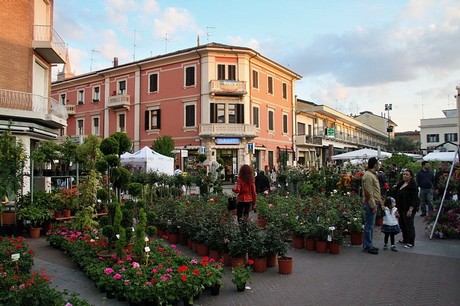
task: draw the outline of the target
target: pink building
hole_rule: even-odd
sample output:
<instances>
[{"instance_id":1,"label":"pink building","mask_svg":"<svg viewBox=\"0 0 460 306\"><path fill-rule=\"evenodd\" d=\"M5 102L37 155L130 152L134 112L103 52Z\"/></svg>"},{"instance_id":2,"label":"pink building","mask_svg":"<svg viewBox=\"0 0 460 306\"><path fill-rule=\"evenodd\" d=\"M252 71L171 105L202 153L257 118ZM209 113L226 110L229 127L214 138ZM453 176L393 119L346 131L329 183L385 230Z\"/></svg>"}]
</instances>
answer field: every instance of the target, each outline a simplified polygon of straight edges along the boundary
<instances>
[{"instance_id":1,"label":"pink building","mask_svg":"<svg viewBox=\"0 0 460 306\"><path fill-rule=\"evenodd\" d=\"M211 167L218 161L225 163L226 179L231 179L242 163L253 163L257 169L277 168L281 158L286 165L294 165L293 145L295 96L295 83L301 76L249 48L211 43L204 45L121 65L114 58L114 67L60 80L52 84L52 96L67 106L69 116L66 134L81 140L90 133L105 138L118 131L126 132L133 141L133 151L145 146L151 146L156 137L168 135L174 139L177 152L177 162L185 171L189 161L202 152L208 157L204 163Z\"/></svg>"}]
</instances>

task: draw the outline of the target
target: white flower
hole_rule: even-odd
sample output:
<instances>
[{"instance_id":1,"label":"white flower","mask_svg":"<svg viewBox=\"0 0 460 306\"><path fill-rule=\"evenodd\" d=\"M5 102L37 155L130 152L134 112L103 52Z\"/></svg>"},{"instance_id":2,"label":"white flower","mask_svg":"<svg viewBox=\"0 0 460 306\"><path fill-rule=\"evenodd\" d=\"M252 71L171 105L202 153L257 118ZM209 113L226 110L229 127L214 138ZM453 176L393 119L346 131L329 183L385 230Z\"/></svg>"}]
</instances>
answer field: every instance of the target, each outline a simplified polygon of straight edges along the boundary
<instances>
[{"instance_id":1,"label":"white flower","mask_svg":"<svg viewBox=\"0 0 460 306\"><path fill-rule=\"evenodd\" d=\"M329 227L330 232L331 231L334 231L336 228L333 226Z\"/></svg>"}]
</instances>

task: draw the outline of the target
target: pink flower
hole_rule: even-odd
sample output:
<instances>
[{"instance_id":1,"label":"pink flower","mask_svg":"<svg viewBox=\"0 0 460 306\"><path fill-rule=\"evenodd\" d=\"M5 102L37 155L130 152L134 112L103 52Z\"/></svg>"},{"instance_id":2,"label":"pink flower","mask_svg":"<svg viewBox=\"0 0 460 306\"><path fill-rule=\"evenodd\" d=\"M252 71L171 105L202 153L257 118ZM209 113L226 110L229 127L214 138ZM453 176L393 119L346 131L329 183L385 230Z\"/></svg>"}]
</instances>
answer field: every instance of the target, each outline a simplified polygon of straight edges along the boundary
<instances>
[{"instance_id":1,"label":"pink flower","mask_svg":"<svg viewBox=\"0 0 460 306\"><path fill-rule=\"evenodd\" d=\"M167 267L166 272L170 273L174 271L173 270L172 268L168 268Z\"/></svg>"},{"instance_id":2,"label":"pink flower","mask_svg":"<svg viewBox=\"0 0 460 306\"><path fill-rule=\"evenodd\" d=\"M104 272L106 275L109 275L113 273L115 271L111 268L109 267L105 269Z\"/></svg>"},{"instance_id":3,"label":"pink flower","mask_svg":"<svg viewBox=\"0 0 460 306\"><path fill-rule=\"evenodd\" d=\"M140 267L140 264L136 262L133 262L132 265L133 269L134 267L135 269Z\"/></svg>"},{"instance_id":4,"label":"pink flower","mask_svg":"<svg viewBox=\"0 0 460 306\"><path fill-rule=\"evenodd\" d=\"M175 250L176 246L175 244L171 244L170 246L173 250L174 248Z\"/></svg>"},{"instance_id":5,"label":"pink flower","mask_svg":"<svg viewBox=\"0 0 460 306\"><path fill-rule=\"evenodd\" d=\"M112 277L117 280L121 279L122 277L122 275L117 273L118 274L116 274Z\"/></svg>"},{"instance_id":6,"label":"pink flower","mask_svg":"<svg viewBox=\"0 0 460 306\"><path fill-rule=\"evenodd\" d=\"M190 262L192 263L190 264L197 264L197 261L194 259L193 258Z\"/></svg>"},{"instance_id":7,"label":"pink flower","mask_svg":"<svg viewBox=\"0 0 460 306\"><path fill-rule=\"evenodd\" d=\"M158 270L157 269L153 269L151 272L154 274L158 273Z\"/></svg>"}]
</instances>

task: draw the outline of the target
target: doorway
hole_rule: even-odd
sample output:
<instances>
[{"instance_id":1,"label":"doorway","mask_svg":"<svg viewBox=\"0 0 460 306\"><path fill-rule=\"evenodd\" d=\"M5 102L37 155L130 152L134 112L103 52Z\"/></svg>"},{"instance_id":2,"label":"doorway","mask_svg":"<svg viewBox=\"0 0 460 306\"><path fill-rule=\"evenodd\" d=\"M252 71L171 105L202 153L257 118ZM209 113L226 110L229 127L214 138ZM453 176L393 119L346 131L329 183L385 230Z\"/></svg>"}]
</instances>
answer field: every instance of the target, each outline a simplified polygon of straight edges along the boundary
<instances>
[{"instance_id":1,"label":"doorway","mask_svg":"<svg viewBox=\"0 0 460 306\"><path fill-rule=\"evenodd\" d=\"M222 159L223 163L224 171L225 177L224 175L224 180L225 182L234 183L235 181L235 176L237 173L237 150L231 149L220 149L222 150L217 150L217 159Z\"/></svg>"}]
</instances>

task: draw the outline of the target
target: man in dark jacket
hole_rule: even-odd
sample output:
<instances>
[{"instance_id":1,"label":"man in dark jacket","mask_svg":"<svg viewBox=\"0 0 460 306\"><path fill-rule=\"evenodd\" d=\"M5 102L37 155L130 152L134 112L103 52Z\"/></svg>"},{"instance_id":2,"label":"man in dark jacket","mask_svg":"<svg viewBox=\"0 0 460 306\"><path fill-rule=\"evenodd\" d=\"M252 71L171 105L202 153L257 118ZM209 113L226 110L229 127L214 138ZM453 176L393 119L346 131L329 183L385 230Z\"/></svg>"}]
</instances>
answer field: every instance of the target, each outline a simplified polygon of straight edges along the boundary
<instances>
[{"instance_id":1,"label":"man in dark jacket","mask_svg":"<svg viewBox=\"0 0 460 306\"><path fill-rule=\"evenodd\" d=\"M416 180L417 185L420 189L419 195L420 199L421 215L419 216L423 217L426 216L427 212L429 212L433 211L433 187L434 177L433 173L429 169L429 161L422 161L422 169L417 173ZM428 207L428 211L427 210Z\"/></svg>"},{"instance_id":2,"label":"man in dark jacket","mask_svg":"<svg viewBox=\"0 0 460 306\"><path fill-rule=\"evenodd\" d=\"M255 178L255 182L256 192L260 194L265 192L267 189L269 192L270 188L270 184L269 179L264 173L264 171L259 171L256 177Z\"/></svg>"}]
</instances>

